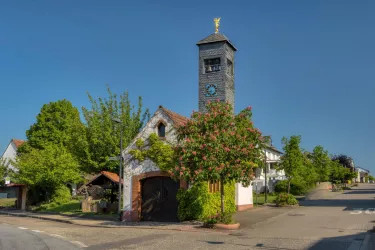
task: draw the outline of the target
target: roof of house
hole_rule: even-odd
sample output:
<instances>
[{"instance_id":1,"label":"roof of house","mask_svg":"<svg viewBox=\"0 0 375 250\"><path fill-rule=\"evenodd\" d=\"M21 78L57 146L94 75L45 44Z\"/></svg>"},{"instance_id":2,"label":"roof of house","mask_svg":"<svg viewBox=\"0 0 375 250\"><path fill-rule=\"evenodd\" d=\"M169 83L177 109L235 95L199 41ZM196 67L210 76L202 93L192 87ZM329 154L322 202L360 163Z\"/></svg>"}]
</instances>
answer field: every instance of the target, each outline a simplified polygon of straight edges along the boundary
<instances>
[{"instance_id":1,"label":"roof of house","mask_svg":"<svg viewBox=\"0 0 375 250\"><path fill-rule=\"evenodd\" d=\"M110 172L106 171L102 171L91 180L87 183L87 185L91 183L97 179L101 176L104 176L113 182L117 184L119 183L119 176L115 173ZM123 185L123 180L121 182Z\"/></svg>"},{"instance_id":2,"label":"roof of house","mask_svg":"<svg viewBox=\"0 0 375 250\"><path fill-rule=\"evenodd\" d=\"M229 39L224 35L220 33L214 33L210 35L203 39L198 42L197 41L197 45L207 44L211 43L220 42L225 42L229 44L234 50L235 51L237 51L237 49Z\"/></svg>"},{"instance_id":3,"label":"roof of house","mask_svg":"<svg viewBox=\"0 0 375 250\"><path fill-rule=\"evenodd\" d=\"M186 125L187 121L188 123L189 118L186 117L172 111L167 109L162 106L159 106L159 108L163 110L167 115L174 123L174 124L178 126L182 125Z\"/></svg>"},{"instance_id":4,"label":"roof of house","mask_svg":"<svg viewBox=\"0 0 375 250\"><path fill-rule=\"evenodd\" d=\"M19 187L26 186L24 184L10 183L11 184L7 184L4 186L9 187Z\"/></svg>"},{"instance_id":5,"label":"roof of house","mask_svg":"<svg viewBox=\"0 0 375 250\"><path fill-rule=\"evenodd\" d=\"M16 139L12 139L12 141L16 146L17 148L22 145L25 141L23 140Z\"/></svg>"}]
</instances>

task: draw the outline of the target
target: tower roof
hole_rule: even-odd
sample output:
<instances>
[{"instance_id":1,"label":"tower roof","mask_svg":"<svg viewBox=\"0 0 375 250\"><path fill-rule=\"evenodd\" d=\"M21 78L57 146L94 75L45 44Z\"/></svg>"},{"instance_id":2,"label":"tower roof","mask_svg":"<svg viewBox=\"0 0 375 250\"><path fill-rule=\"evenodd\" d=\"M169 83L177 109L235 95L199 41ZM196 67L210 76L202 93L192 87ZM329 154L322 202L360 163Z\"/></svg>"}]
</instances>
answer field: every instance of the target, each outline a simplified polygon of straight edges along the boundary
<instances>
[{"instance_id":1,"label":"tower roof","mask_svg":"<svg viewBox=\"0 0 375 250\"><path fill-rule=\"evenodd\" d=\"M229 44L233 49L235 51L237 51L237 49L234 45L224 34L218 33L214 33L210 35L203 39L198 42L197 43L198 46L204 44L214 43L219 42L225 42Z\"/></svg>"}]
</instances>

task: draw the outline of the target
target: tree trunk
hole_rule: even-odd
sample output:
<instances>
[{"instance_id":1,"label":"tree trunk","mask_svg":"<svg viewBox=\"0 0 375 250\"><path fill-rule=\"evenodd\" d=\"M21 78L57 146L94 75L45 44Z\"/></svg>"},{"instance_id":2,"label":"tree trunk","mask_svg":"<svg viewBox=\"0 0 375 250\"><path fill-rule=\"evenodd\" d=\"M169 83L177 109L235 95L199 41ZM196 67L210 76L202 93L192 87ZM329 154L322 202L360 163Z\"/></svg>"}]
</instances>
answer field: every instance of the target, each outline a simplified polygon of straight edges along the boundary
<instances>
[{"instance_id":1,"label":"tree trunk","mask_svg":"<svg viewBox=\"0 0 375 250\"><path fill-rule=\"evenodd\" d=\"M288 194L290 194L290 188L291 180L289 178L288 183Z\"/></svg>"},{"instance_id":2,"label":"tree trunk","mask_svg":"<svg viewBox=\"0 0 375 250\"><path fill-rule=\"evenodd\" d=\"M224 213L225 210L224 205L224 182L222 177L220 183L221 199L221 213Z\"/></svg>"}]
</instances>

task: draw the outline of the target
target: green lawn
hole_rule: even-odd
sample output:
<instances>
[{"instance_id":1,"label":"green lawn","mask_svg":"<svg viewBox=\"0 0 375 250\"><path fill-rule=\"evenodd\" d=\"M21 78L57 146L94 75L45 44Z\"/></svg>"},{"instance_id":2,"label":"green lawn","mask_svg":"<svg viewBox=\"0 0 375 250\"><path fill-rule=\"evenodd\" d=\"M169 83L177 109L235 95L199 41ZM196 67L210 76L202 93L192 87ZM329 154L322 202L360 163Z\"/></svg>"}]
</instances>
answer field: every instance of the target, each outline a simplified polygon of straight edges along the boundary
<instances>
[{"instance_id":1,"label":"green lawn","mask_svg":"<svg viewBox=\"0 0 375 250\"><path fill-rule=\"evenodd\" d=\"M70 214L76 212L81 212L80 203L81 202L77 200L73 200L69 202L64 204L58 205L54 203L45 204L40 206L41 207L36 208L36 211L45 212L50 212L63 213Z\"/></svg>"},{"instance_id":2,"label":"green lawn","mask_svg":"<svg viewBox=\"0 0 375 250\"><path fill-rule=\"evenodd\" d=\"M265 201L265 195L263 194L259 194L257 198L256 197L255 195L253 198L253 202L255 206L264 205ZM268 195L267 199L267 203L275 203L275 200L277 196L270 196Z\"/></svg>"},{"instance_id":3,"label":"green lawn","mask_svg":"<svg viewBox=\"0 0 375 250\"><path fill-rule=\"evenodd\" d=\"M108 213L104 214L91 212L82 212L81 209L80 201L76 200L73 200L69 202L64 204L59 205L53 204L55 203L44 204L39 207L35 208L34 211L39 212L57 213L63 215L68 215L81 217L88 218L96 218L112 220L118 217L117 213Z\"/></svg>"},{"instance_id":4,"label":"green lawn","mask_svg":"<svg viewBox=\"0 0 375 250\"><path fill-rule=\"evenodd\" d=\"M0 198L0 207L14 207L15 205L15 201L18 199L14 198Z\"/></svg>"}]
</instances>

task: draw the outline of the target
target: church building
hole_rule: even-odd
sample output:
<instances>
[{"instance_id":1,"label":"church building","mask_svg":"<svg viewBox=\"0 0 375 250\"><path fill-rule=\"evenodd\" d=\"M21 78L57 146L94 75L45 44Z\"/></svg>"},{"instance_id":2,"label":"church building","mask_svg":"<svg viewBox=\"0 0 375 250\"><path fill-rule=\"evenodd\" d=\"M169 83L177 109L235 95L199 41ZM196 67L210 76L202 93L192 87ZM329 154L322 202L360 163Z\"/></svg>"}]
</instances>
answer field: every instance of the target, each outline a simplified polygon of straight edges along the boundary
<instances>
[{"instance_id":1,"label":"church building","mask_svg":"<svg viewBox=\"0 0 375 250\"><path fill-rule=\"evenodd\" d=\"M177 202L176 195L179 188L188 188L188 184L184 181L176 182L169 177L168 173L161 171L151 160L147 159L142 162L133 159L129 152L137 146L135 144L138 139L146 140L150 134L155 133L164 140L171 143L176 142L176 132L175 128L186 123L189 119L162 106L160 106L148 122L140 132L123 152L124 162L124 170L123 174L124 178L123 193L123 219L127 221L152 220L161 221L172 221L177 219ZM215 19L216 27L216 31L212 34L197 43L199 51L199 101L199 111L204 112L206 108L206 103L211 100L215 100L228 101L234 108L235 100L235 53L237 50L233 43L224 35L218 32L218 23L220 19ZM253 207L252 186L244 187L239 183L235 185L235 203L238 210L244 210Z\"/></svg>"}]
</instances>

